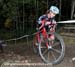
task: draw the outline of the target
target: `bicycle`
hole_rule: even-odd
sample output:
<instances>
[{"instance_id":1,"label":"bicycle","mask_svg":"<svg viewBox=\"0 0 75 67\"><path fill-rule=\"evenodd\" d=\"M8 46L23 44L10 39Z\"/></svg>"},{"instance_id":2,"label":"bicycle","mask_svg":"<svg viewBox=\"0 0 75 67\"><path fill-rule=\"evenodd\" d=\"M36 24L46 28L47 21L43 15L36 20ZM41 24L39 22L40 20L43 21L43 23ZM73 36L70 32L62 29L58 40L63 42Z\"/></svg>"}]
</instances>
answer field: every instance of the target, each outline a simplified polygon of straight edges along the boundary
<instances>
[{"instance_id":1,"label":"bicycle","mask_svg":"<svg viewBox=\"0 0 75 67\"><path fill-rule=\"evenodd\" d=\"M33 48L34 52L39 54L42 59L45 63L49 63L53 65L56 64L60 63L63 59L65 54L65 46L64 42L62 38L59 34L55 32L56 33L51 33L49 30L50 28L48 30L48 31L44 32L43 30L45 29L43 29L40 31L38 31L34 38L33 43ZM55 38L53 41L50 41L50 37L49 39L50 34L54 34ZM45 35L48 37L46 39L44 36ZM42 34L45 34L43 35L41 35L40 32L42 32ZM49 44L46 44L47 43Z\"/></svg>"}]
</instances>

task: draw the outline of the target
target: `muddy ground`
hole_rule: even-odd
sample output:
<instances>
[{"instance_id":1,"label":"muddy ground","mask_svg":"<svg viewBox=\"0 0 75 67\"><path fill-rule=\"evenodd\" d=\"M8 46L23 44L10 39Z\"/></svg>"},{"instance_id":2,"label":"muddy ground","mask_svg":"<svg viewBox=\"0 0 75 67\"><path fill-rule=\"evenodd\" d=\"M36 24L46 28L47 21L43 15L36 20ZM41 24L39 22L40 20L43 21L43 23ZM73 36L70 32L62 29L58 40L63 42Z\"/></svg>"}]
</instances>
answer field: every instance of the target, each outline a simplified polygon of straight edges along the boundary
<instances>
[{"instance_id":1,"label":"muddy ground","mask_svg":"<svg viewBox=\"0 0 75 67\"><path fill-rule=\"evenodd\" d=\"M5 47L4 48L4 53L0 53L0 64L4 63L5 62L13 62L11 61L19 62L28 63L26 62L33 63L37 63L35 64L39 63L43 63L43 62L40 57L39 55L35 54L34 53L32 47L32 43L30 42L26 43L22 42L24 43L19 43L15 42L14 44L9 44L12 42L6 44L8 45ZM64 40L66 45L65 44L66 48L65 46L66 49L65 52L65 56L62 62L56 65L52 66L53 65L47 66L44 67L75 67L75 60L73 61L72 62L72 58L75 57L75 44L74 43L75 39L72 40L71 38L67 38L67 40L64 36ZM41 66L36 66L39 67L43 67ZM14 65L13 67L15 67ZM20 65L19 67L21 67ZM24 67L26 67L25 65Z\"/></svg>"}]
</instances>

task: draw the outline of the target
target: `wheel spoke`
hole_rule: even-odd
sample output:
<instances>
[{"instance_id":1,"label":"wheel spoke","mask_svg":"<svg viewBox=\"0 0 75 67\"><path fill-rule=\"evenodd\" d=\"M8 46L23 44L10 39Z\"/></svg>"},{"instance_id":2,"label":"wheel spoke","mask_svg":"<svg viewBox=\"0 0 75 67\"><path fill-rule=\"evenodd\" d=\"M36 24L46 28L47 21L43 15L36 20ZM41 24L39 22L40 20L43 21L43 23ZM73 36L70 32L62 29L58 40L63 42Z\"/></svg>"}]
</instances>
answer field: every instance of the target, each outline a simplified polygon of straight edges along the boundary
<instances>
[{"instance_id":1,"label":"wheel spoke","mask_svg":"<svg viewBox=\"0 0 75 67\"><path fill-rule=\"evenodd\" d=\"M52 50L58 53L60 53L62 52L56 49L52 48Z\"/></svg>"},{"instance_id":2,"label":"wheel spoke","mask_svg":"<svg viewBox=\"0 0 75 67\"><path fill-rule=\"evenodd\" d=\"M61 43L58 42L56 43L55 43L51 46L53 47L57 46Z\"/></svg>"},{"instance_id":3,"label":"wheel spoke","mask_svg":"<svg viewBox=\"0 0 75 67\"><path fill-rule=\"evenodd\" d=\"M54 60L56 60L56 58L53 52L51 50L52 57L53 55Z\"/></svg>"},{"instance_id":4,"label":"wheel spoke","mask_svg":"<svg viewBox=\"0 0 75 67\"><path fill-rule=\"evenodd\" d=\"M47 52L49 50L47 49L46 49L43 53L44 56Z\"/></svg>"},{"instance_id":5,"label":"wheel spoke","mask_svg":"<svg viewBox=\"0 0 75 67\"><path fill-rule=\"evenodd\" d=\"M48 61L50 58L50 52L48 50Z\"/></svg>"}]
</instances>

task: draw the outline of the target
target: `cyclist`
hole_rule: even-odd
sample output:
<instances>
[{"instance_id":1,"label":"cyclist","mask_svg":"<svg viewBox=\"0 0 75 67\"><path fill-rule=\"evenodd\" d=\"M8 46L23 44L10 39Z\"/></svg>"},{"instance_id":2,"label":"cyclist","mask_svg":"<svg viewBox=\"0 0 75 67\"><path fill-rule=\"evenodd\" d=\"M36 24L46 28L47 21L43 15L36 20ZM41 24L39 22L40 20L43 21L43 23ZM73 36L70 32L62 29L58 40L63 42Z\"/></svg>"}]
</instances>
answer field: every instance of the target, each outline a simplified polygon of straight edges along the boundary
<instances>
[{"instance_id":1,"label":"cyclist","mask_svg":"<svg viewBox=\"0 0 75 67\"><path fill-rule=\"evenodd\" d=\"M46 36L45 32L48 30L48 25L50 28L50 32L55 32L56 22L54 18L58 13L59 15L59 11L58 7L54 6L51 6L49 10L48 9L47 13L39 17L38 22L37 20L38 26L38 28L36 29L41 30L43 29L43 33L42 33L45 38ZM54 40L54 35L52 33L50 36L51 41L52 40Z\"/></svg>"}]
</instances>

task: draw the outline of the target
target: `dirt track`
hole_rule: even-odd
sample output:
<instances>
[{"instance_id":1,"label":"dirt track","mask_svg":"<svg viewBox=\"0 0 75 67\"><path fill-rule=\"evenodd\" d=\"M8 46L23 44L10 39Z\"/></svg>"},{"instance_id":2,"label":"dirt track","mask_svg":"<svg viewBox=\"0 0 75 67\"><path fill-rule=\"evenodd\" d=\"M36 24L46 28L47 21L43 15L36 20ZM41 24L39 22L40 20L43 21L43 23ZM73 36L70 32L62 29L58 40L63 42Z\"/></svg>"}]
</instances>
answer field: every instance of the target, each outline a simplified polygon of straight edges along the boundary
<instances>
[{"instance_id":1,"label":"dirt track","mask_svg":"<svg viewBox=\"0 0 75 67\"><path fill-rule=\"evenodd\" d=\"M0 62L2 63L7 61L11 61L20 62L18 61L23 62L28 63L26 62L33 63L43 63L43 62L39 56L39 55L33 53L33 49L32 48L31 43L28 43L31 45L21 44L21 43L13 46L12 44L12 47L9 43L7 47L5 47L5 53L1 54L0 55ZM66 49L65 56L63 60L60 64L53 66L48 66L49 67L75 67L75 61L72 61L72 58L75 57L75 45L73 44L68 44L67 46L66 44ZM37 67L39 67L38 65ZM14 47L15 47L15 48L14 49ZM41 67L41 66L40 65L40 67ZM46 66L46 67L47 67L47 66Z\"/></svg>"}]
</instances>

